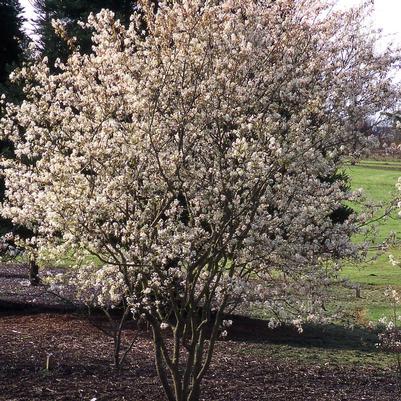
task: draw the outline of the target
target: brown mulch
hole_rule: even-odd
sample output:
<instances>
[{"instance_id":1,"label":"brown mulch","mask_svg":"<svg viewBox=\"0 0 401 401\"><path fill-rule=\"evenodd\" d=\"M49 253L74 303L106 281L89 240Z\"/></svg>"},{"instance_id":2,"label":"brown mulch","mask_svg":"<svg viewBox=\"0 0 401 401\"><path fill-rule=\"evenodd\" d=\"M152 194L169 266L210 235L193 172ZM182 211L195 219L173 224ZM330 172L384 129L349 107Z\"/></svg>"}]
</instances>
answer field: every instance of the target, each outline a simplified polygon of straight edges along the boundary
<instances>
[{"instance_id":1,"label":"brown mulch","mask_svg":"<svg viewBox=\"0 0 401 401\"><path fill-rule=\"evenodd\" d=\"M158 380L153 361L151 335L145 330L140 332L137 341L122 370L117 373L111 366L112 340L89 322L84 316L70 312L63 314L40 309L38 305L50 307L62 305L61 300L37 288L19 284L23 279L23 270L10 270L8 279L0 272L0 401L33 401L37 400L64 401L90 400L95 401L133 401L142 400L151 401L164 400L163 392ZM261 336L264 329L259 321L244 319L234 323L232 339L219 342L214 358L213 365L204 381L202 399L210 401L330 401L350 400L355 401L396 401L401 399L396 380L393 373L375 368L311 364L299 364L275 357L267 358L257 351L265 341ZM18 295L18 306L25 304L25 308L12 309L17 303L13 303L12 293ZM52 354L50 358L51 366L50 371L45 370L47 354ZM135 329L125 330L125 335L130 337ZM9 296L1 295L3 288L8 288Z\"/></svg>"},{"instance_id":2,"label":"brown mulch","mask_svg":"<svg viewBox=\"0 0 401 401\"><path fill-rule=\"evenodd\" d=\"M150 333L142 332L122 372L115 372L110 365L111 340L82 317L72 315L48 314L31 315L0 316L0 400L28 401L33 400L71 401L82 400L110 401L115 400L164 400L163 393L158 381L153 363ZM398 393L393 375L388 372L364 368L346 368L331 366L295 365L283 360L268 359L257 355L254 351L255 344L235 341L220 341L214 359L214 363L204 383L203 399L216 401L287 400L333 401L346 400L395 401ZM47 353L52 353L50 371L45 370Z\"/></svg>"}]
</instances>

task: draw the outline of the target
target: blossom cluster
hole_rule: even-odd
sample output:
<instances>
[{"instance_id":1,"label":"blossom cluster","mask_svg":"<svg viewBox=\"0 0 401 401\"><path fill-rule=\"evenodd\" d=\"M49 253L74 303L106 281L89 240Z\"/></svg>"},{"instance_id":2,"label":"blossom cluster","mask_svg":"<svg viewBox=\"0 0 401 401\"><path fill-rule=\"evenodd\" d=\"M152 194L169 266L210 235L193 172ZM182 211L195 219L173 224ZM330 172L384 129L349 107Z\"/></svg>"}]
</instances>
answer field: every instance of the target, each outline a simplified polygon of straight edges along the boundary
<instances>
[{"instance_id":1,"label":"blossom cluster","mask_svg":"<svg viewBox=\"0 0 401 401\"><path fill-rule=\"evenodd\" d=\"M377 346L388 352L393 352L399 354L401 353L401 330L400 325L401 319L401 315L399 315L399 307L401 299L398 291L390 287L385 292L385 296L391 303L393 311L392 316L384 316L378 320L378 326L380 330L378 335L379 343L378 341Z\"/></svg>"}]
</instances>

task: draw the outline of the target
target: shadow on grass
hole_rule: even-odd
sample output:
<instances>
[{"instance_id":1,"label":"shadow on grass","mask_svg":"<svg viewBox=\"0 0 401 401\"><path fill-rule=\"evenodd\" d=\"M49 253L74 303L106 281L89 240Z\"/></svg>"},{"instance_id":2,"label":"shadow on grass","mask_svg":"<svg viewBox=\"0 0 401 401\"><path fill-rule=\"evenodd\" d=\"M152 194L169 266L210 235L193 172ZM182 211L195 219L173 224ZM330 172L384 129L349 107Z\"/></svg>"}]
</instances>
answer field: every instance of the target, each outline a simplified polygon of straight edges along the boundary
<instances>
[{"instance_id":1,"label":"shadow on grass","mask_svg":"<svg viewBox=\"0 0 401 401\"><path fill-rule=\"evenodd\" d=\"M228 317L233 320L233 324L229 331L227 339L233 341L242 341L250 343L268 343L286 345L297 347L314 347L343 350L354 350L368 352L377 352L376 344L377 342L377 332L364 327L357 327L353 329L334 324L324 325L303 325L303 333L298 333L297 329L293 326L281 326L274 329L269 328L267 320L258 319L236 315Z\"/></svg>"}]
</instances>

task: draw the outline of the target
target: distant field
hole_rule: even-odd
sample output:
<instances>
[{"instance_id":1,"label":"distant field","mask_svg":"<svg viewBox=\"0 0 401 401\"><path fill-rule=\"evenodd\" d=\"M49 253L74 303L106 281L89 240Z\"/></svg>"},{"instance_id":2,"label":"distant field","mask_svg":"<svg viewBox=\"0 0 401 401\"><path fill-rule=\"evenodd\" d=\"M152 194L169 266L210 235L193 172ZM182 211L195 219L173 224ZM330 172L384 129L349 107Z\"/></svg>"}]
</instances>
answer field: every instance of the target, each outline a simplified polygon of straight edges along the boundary
<instances>
[{"instance_id":1,"label":"distant field","mask_svg":"<svg viewBox=\"0 0 401 401\"><path fill-rule=\"evenodd\" d=\"M343 275L355 283L359 283L362 290L362 300L345 294L343 301L358 316L362 323L372 320L376 320L383 315L389 315L391 308L383 294L388 285L401 289L401 268L392 266L389 262L388 255L393 254L396 258L401 259L401 247L397 247L388 251L372 262L363 263L358 266L348 266L344 268ZM358 165L347 167L346 170L352 181L352 188L363 188L369 199L376 201L389 201L396 193L395 185L401 174L401 161L387 161L365 160ZM397 238L401 241L401 219L395 214L388 219L379 223L377 241L380 242L392 232L396 233Z\"/></svg>"}]
</instances>

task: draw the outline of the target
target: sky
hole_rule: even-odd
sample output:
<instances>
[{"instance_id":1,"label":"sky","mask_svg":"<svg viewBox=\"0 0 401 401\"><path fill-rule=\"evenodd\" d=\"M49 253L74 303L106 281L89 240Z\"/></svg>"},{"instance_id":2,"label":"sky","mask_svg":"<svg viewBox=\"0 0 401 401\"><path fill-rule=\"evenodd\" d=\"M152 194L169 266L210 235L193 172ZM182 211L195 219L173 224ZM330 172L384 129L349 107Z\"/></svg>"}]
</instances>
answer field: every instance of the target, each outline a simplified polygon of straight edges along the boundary
<instances>
[{"instance_id":1,"label":"sky","mask_svg":"<svg viewBox=\"0 0 401 401\"><path fill-rule=\"evenodd\" d=\"M383 29L384 41L383 46L390 42L401 46L401 0L372 0L374 7L373 22L376 27ZM338 0L340 6L345 7L361 4L361 0Z\"/></svg>"},{"instance_id":2,"label":"sky","mask_svg":"<svg viewBox=\"0 0 401 401\"><path fill-rule=\"evenodd\" d=\"M33 1L34 0L19 0L20 4L23 6L24 10L24 14L26 21L24 25L27 32L30 34L32 30L32 25L31 21L34 17L35 15L34 10L32 5Z\"/></svg>"},{"instance_id":3,"label":"sky","mask_svg":"<svg viewBox=\"0 0 401 401\"><path fill-rule=\"evenodd\" d=\"M385 36L383 44L385 47L386 43L392 42L398 45L401 45L401 0L374 0L375 11L373 17L375 27L382 28ZM25 26L28 33L32 30L32 23L30 22L34 16L34 13L32 5L33 0L19 0L25 10L25 16L27 20ZM346 7L358 4L362 1L360 0L338 0L340 7Z\"/></svg>"}]
</instances>

